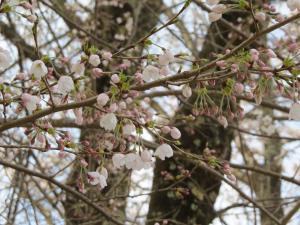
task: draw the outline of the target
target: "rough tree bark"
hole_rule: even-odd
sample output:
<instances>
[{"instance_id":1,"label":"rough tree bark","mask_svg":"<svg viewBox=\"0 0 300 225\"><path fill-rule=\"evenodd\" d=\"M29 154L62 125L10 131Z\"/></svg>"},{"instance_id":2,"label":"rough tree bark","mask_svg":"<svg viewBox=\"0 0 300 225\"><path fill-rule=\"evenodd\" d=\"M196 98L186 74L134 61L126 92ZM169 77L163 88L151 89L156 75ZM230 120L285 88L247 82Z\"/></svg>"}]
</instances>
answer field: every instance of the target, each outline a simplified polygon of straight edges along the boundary
<instances>
[{"instance_id":1,"label":"rough tree bark","mask_svg":"<svg viewBox=\"0 0 300 225\"><path fill-rule=\"evenodd\" d=\"M257 198L258 199L262 200L262 203L276 218L281 219L283 218L284 214L282 206L281 193L281 179L276 177L268 176L267 177L261 174L253 173L252 176L253 188ZM264 141L264 150L263 154L264 160L262 164L254 165L262 168L280 174L282 173L282 160L281 158L282 142L279 140L268 139ZM262 225L272 225L273 221L263 213L260 213L260 221ZM269 109L263 111L264 115L268 115L270 119L274 115L273 110ZM273 136L278 136L278 132L274 132ZM274 125L274 121L271 119L270 123Z\"/></svg>"},{"instance_id":2,"label":"rough tree bark","mask_svg":"<svg viewBox=\"0 0 300 225\"><path fill-rule=\"evenodd\" d=\"M102 5L100 1L96 1L95 12L92 16L90 28L92 33L117 49L133 42L146 35L157 23L157 17L153 17L151 13L147 8L152 8L155 12L159 13L162 6L162 0L153 1L147 0L140 1L138 0L120 0L118 6L114 5ZM104 225L110 223L86 205L71 196L67 194L64 204L66 220L67 225L76 224L82 224L86 222L90 224ZM112 196L115 194L121 195L128 194L130 173L123 171L118 171L117 173L111 174L108 180L110 189L105 189L102 191L88 191L87 194L90 198L96 201L104 197ZM95 149L100 145L99 140L104 137L100 131L89 129L81 129L81 139L90 141L92 147ZM113 209L111 205L106 205L113 213L116 216L123 220L125 219L125 208L126 202L122 199L118 202L114 201L114 205L118 205L117 210ZM93 90L99 94L109 88L109 80L105 78L96 80L91 85ZM73 168L67 183L72 186L76 187L80 171L80 165L76 164ZM95 159L88 158L89 166L89 170L93 171L99 166ZM102 50L103 46L98 42L87 37L87 41L91 44ZM131 18L133 25L131 33L125 28ZM110 65L104 70L113 71L116 65ZM125 40L119 40L115 35L123 35ZM140 53L143 51L140 45Z\"/></svg>"},{"instance_id":3,"label":"rough tree bark","mask_svg":"<svg viewBox=\"0 0 300 225\"><path fill-rule=\"evenodd\" d=\"M182 199L175 195L170 194L170 192L156 192L151 195L147 224L155 224L154 218L163 219L171 219L186 224L196 225L194 224L208 225L217 215L214 209L214 204L218 195L221 184L220 180L217 179L205 171L195 167L195 165L189 164L179 157L174 157L174 159L163 161L157 160L154 172L153 191L168 187L173 182L167 182L161 174L162 171L169 171L174 178L179 174L179 168L183 166L186 169L193 171L191 177L184 180L176 185L178 187L189 188L192 193ZM203 150L207 147L216 151L216 156L221 159L226 160L230 160L231 148L231 142L233 138L233 131L229 129L225 129L214 121L208 118L200 118L190 127L185 126L188 123L181 123L179 127L182 133L182 148L198 155L203 154ZM206 58L210 59L212 57L211 53L223 52L242 41L241 36L234 34L221 20L210 25L201 51L198 58ZM244 18L251 16L247 13L233 12L223 14L223 18L235 25L236 18L240 17ZM183 106L176 114L191 115L191 110ZM244 35L251 31L244 29ZM215 97L214 101L218 102L221 100ZM243 25L249 29L249 23ZM194 97L189 103L193 104Z\"/></svg>"}]
</instances>

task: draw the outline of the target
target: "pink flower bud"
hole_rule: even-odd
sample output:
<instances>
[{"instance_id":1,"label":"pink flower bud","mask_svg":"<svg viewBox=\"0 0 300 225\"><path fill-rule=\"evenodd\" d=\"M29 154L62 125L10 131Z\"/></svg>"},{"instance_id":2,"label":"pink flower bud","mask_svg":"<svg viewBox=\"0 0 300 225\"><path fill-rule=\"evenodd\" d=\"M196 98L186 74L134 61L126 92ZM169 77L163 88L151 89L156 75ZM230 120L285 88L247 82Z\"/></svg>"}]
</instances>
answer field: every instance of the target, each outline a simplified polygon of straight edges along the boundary
<instances>
[{"instance_id":1,"label":"pink flower bud","mask_svg":"<svg viewBox=\"0 0 300 225\"><path fill-rule=\"evenodd\" d=\"M81 166L85 168L89 165L88 164L85 159L81 159L80 162Z\"/></svg>"},{"instance_id":2,"label":"pink flower bud","mask_svg":"<svg viewBox=\"0 0 300 225\"><path fill-rule=\"evenodd\" d=\"M298 51L298 47L297 43L294 42L288 45L288 50L293 53L296 53Z\"/></svg>"},{"instance_id":3,"label":"pink flower bud","mask_svg":"<svg viewBox=\"0 0 300 225\"><path fill-rule=\"evenodd\" d=\"M227 117L225 117L221 115L222 116L217 117L219 118L217 119L220 124L225 128L229 127L228 126L228 122L226 118Z\"/></svg>"},{"instance_id":4,"label":"pink flower bud","mask_svg":"<svg viewBox=\"0 0 300 225\"><path fill-rule=\"evenodd\" d=\"M225 52L225 54L228 54L232 51L230 49L226 49Z\"/></svg>"},{"instance_id":5,"label":"pink flower bud","mask_svg":"<svg viewBox=\"0 0 300 225\"><path fill-rule=\"evenodd\" d=\"M255 49L250 49L251 61L256 62L254 61L258 61L259 57L259 52Z\"/></svg>"},{"instance_id":6,"label":"pink flower bud","mask_svg":"<svg viewBox=\"0 0 300 225\"><path fill-rule=\"evenodd\" d=\"M103 73L102 69L98 68L93 68L91 72L92 76L95 78L100 78L103 74Z\"/></svg>"},{"instance_id":7,"label":"pink flower bud","mask_svg":"<svg viewBox=\"0 0 300 225\"><path fill-rule=\"evenodd\" d=\"M285 20L284 16L281 14L276 15L276 18L275 18L277 22L281 22Z\"/></svg>"},{"instance_id":8,"label":"pink flower bud","mask_svg":"<svg viewBox=\"0 0 300 225\"><path fill-rule=\"evenodd\" d=\"M265 13L261 12L257 12L256 14L255 12L255 19L260 22L262 22L266 20L266 16Z\"/></svg>"},{"instance_id":9,"label":"pink flower bud","mask_svg":"<svg viewBox=\"0 0 300 225\"><path fill-rule=\"evenodd\" d=\"M182 90L182 95L187 98L191 97L192 95L192 90L190 86L188 85L190 84L186 84L186 86L185 84Z\"/></svg>"},{"instance_id":10,"label":"pink flower bud","mask_svg":"<svg viewBox=\"0 0 300 225\"><path fill-rule=\"evenodd\" d=\"M223 169L226 174L229 174L231 172L231 168L228 162L225 162L223 166Z\"/></svg>"},{"instance_id":11,"label":"pink flower bud","mask_svg":"<svg viewBox=\"0 0 300 225\"><path fill-rule=\"evenodd\" d=\"M170 134L173 139L179 139L181 137L181 133L178 128L174 127L172 128L171 129Z\"/></svg>"},{"instance_id":12,"label":"pink flower bud","mask_svg":"<svg viewBox=\"0 0 300 225\"><path fill-rule=\"evenodd\" d=\"M272 12L276 12L276 7L274 5L270 5L270 11Z\"/></svg>"},{"instance_id":13,"label":"pink flower bud","mask_svg":"<svg viewBox=\"0 0 300 225\"><path fill-rule=\"evenodd\" d=\"M221 61L217 61L216 64L216 65L222 69L225 69L226 67L226 62L223 60L219 60Z\"/></svg>"},{"instance_id":14,"label":"pink flower bud","mask_svg":"<svg viewBox=\"0 0 300 225\"><path fill-rule=\"evenodd\" d=\"M244 89L244 85L241 83L235 83L234 89L237 94L239 95L243 93Z\"/></svg>"},{"instance_id":15,"label":"pink flower bud","mask_svg":"<svg viewBox=\"0 0 300 225\"><path fill-rule=\"evenodd\" d=\"M129 92L129 96L133 98L135 98L139 96L139 92L134 90L130 90Z\"/></svg>"},{"instance_id":16,"label":"pink flower bud","mask_svg":"<svg viewBox=\"0 0 300 225\"><path fill-rule=\"evenodd\" d=\"M112 58L112 53L107 51L102 52L102 55L103 59L110 61Z\"/></svg>"},{"instance_id":17,"label":"pink flower bud","mask_svg":"<svg viewBox=\"0 0 300 225\"><path fill-rule=\"evenodd\" d=\"M236 101L236 96L232 95L230 98L233 103L236 103L237 99Z\"/></svg>"},{"instance_id":18,"label":"pink flower bud","mask_svg":"<svg viewBox=\"0 0 300 225\"><path fill-rule=\"evenodd\" d=\"M129 97L125 100L127 104L131 104L133 101L133 99Z\"/></svg>"},{"instance_id":19,"label":"pink flower bud","mask_svg":"<svg viewBox=\"0 0 300 225\"><path fill-rule=\"evenodd\" d=\"M151 101L152 100L148 97L145 97L144 100L146 103L150 103ZM299 86L300 88L300 85Z\"/></svg>"},{"instance_id":20,"label":"pink flower bud","mask_svg":"<svg viewBox=\"0 0 300 225\"><path fill-rule=\"evenodd\" d=\"M143 81L142 74L138 72L138 73L135 74L135 78L136 82L141 83Z\"/></svg>"},{"instance_id":21,"label":"pink flower bud","mask_svg":"<svg viewBox=\"0 0 300 225\"><path fill-rule=\"evenodd\" d=\"M118 75L117 74L113 74L111 77L111 81L116 84L120 82L120 79Z\"/></svg>"},{"instance_id":22,"label":"pink flower bud","mask_svg":"<svg viewBox=\"0 0 300 225\"><path fill-rule=\"evenodd\" d=\"M265 3L264 2L263 7L264 9L269 10L270 9L270 5Z\"/></svg>"},{"instance_id":23,"label":"pink flower bud","mask_svg":"<svg viewBox=\"0 0 300 225\"><path fill-rule=\"evenodd\" d=\"M171 131L171 128L169 126L165 126L161 128L162 133L167 134Z\"/></svg>"},{"instance_id":24,"label":"pink flower bud","mask_svg":"<svg viewBox=\"0 0 300 225\"><path fill-rule=\"evenodd\" d=\"M239 68L240 67L236 64L232 64L231 67L232 72L237 72Z\"/></svg>"},{"instance_id":25,"label":"pink flower bud","mask_svg":"<svg viewBox=\"0 0 300 225\"><path fill-rule=\"evenodd\" d=\"M120 101L122 102L119 102L119 109L121 109L122 110L127 108L127 106L125 102L124 101Z\"/></svg>"}]
</instances>

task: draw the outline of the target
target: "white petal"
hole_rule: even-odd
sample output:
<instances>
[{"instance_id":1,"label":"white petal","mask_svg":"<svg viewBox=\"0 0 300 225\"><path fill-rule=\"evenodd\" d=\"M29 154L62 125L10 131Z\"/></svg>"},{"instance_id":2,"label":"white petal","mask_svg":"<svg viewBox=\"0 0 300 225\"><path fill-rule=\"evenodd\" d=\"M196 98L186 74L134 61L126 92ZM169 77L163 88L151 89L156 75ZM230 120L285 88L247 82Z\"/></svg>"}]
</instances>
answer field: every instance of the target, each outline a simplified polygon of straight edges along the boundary
<instances>
[{"instance_id":1,"label":"white petal","mask_svg":"<svg viewBox=\"0 0 300 225\"><path fill-rule=\"evenodd\" d=\"M144 70L142 74L142 79L146 82L148 82L156 80L161 78L159 71L159 69L158 68L151 65L150 65L148 66L144 69Z\"/></svg>"},{"instance_id":2,"label":"white petal","mask_svg":"<svg viewBox=\"0 0 300 225\"><path fill-rule=\"evenodd\" d=\"M73 79L69 76L61 76L58 81L57 92L63 94L63 95L67 95L68 93L74 89L74 84Z\"/></svg>"},{"instance_id":3,"label":"white petal","mask_svg":"<svg viewBox=\"0 0 300 225\"><path fill-rule=\"evenodd\" d=\"M101 62L99 56L95 54L91 54L93 55L90 55L89 59L89 63L95 67L97 67L100 63Z\"/></svg>"},{"instance_id":4,"label":"white petal","mask_svg":"<svg viewBox=\"0 0 300 225\"><path fill-rule=\"evenodd\" d=\"M130 153L126 155L125 158L125 165L127 169L133 169L135 165L135 161L137 157L137 155L133 153Z\"/></svg>"},{"instance_id":5,"label":"white petal","mask_svg":"<svg viewBox=\"0 0 300 225\"><path fill-rule=\"evenodd\" d=\"M174 55L168 50L167 50L163 53L165 54L160 55L159 58L159 64L163 66L165 66L172 62L174 59Z\"/></svg>"},{"instance_id":6,"label":"white petal","mask_svg":"<svg viewBox=\"0 0 300 225\"><path fill-rule=\"evenodd\" d=\"M187 84L185 85L184 86L182 90L182 95L187 98L191 97L192 93L192 91L191 87Z\"/></svg>"},{"instance_id":7,"label":"white petal","mask_svg":"<svg viewBox=\"0 0 300 225\"><path fill-rule=\"evenodd\" d=\"M30 74L34 75L34 77L38 80L39 80L48 73L48 70L46 66L43 61L39 60L37 60L33 62L30 70Z\"/></svg>"},{"instance_id":8,"label":"white petal","mask_svg":"<svg viewBox=\"0 0 300 225\"><path fill-rule=\"evenodd\" d=\"M75 75L79 75L79 76L83 75L83 74L85 70L85 65L82 63L75 63L77 64L73 64L71 68L71 73L72 71Z\"/></svg>"},{"instance_id":9,"label":"white petal","mask_svg":"<svg viewBox=\"0 0 300 225\"><path fill-rule=\"evenodd\" d=\"M112 158L112 160L114 167L119 168L125 165L125 156L124 154L116 153L118 154L114 154Z\"/></svg>"},{"instance_id":10,"label":"white petal","mask_svg":"<svg viewBox=\"0 0 300 225\"><path fill-rule=\"evenodd\" d=\"M149 150L145 150L141 152L141 159L145 162L151 162L152 160L152 155L150 151Z\"/></svg>"},{"instance_id":11,"label":"white petal","mask_svg":"<svg viewBox=\"0 0 300 225\"><path fill-rule=\"evenodd\" d=\"M100 174L98 179L99 181L99 182L101 189L105 188L107 185L106 179L105 176L104 176Z\"/></svg>"},{"instance_id":12,"label":"white petal","mask_svg":"<svg viewBox=\"0 0 300 225\"><path fill-rule=\"evenodd\" d=\"M97 100L98 105L102 107L106 105L109 100L109 96L105 93L102 93L98 95Z\"/></svg>"},{"instance_id":13,"label":"white petal","mask_svg":"<svg viewBox=\"0 0 300 225\"><path fill-rule=\"evenodd\" d=\"M129 124L124 125L122 129L122 132L124 136L129 136L133 134L136 130L136 128L134 124L133 123L129 123Z\"/></svg>"},{"instance_id":14,"label":"white petal","mask_svg":"<svg viewBox=\"0 0 300 225\"><path fill-rule=\"evenodd\" d=\"M101 117L100 122L100 126L106 130L109 131L113 131L115 128L118 122L117 118L114 113L108 113Z\"/></svg>"},{"instance_id":15,"label":"white petal","mask_svg":"<svg viewBox=\"0 0 300 225\"><path fill-rule=\"evenodd\" d=\"M104 167L103 166L100 172L100 174L104 176L106 180L108 177L108 172L106 168Z\"/></svg>"},{"instance_id":16,"label":"white petal","mask_svg":"<svg viewBox=\"0 0 300 225\"><path fill-rule=\"evenodd\" d=\"M173 156L173 150L170 145L166 144L163 144L158 147L157 148L154 155L159 157L161 160L165 160L166 157L169 158Z\"/></svg>"},{"instance_id":17,"label":"white petal","mask_svg":"<svg viewBox=\"0 0 300 225\"><path fill-rule=\"evenodd\" d=\"M9 52L8 50L7 52L7 50L0 47L0 69L3 69L4 70L8 68L12 62L13 59L12 58Z\"/></svg>"},{"instance_id":18,"label":"white petal","mask_svg":"<svg viewBox=\"0 0 300 225\"><path fill-rule=\"evenodd\" d=\"M100 174L98 172L94 171L95 172L88 172L88 176L92 179L89 179L89 183L92 185L97 185L99 182L99 178Z\"/></svg>"}]
</instances>

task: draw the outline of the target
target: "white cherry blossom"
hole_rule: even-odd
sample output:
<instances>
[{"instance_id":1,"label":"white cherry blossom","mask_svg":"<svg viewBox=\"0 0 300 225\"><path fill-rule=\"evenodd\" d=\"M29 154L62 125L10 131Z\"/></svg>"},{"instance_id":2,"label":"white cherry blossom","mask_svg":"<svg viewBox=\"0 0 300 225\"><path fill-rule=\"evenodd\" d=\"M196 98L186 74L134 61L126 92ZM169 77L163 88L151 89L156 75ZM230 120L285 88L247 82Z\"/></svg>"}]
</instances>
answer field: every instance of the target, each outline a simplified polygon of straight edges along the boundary
<instances>
[{"instance_id":1,"label":"white cherry blossom","mask_svg":"<svg viewBox=\"0 0 300 225\"><path fill-rule=\"evenodd\" d=\"M90 54L89 61L89 62L92 66L97 67L101 62L100 57L98 55L94 54L92 54L91 56Z\"/></svg>"},{"instance_id":2,"label":"white cherry blossom","mask_svg":"<svg viewBox=\"0 0 300 225\"><path fill-rule=\"evenodd\" d=\"M120 153L116 153L118 154L114 154L112 158L112 160L114 167L119 169L120 168L125 165L125 155Z\"/></svg>"},{"instance_id":3,"label":"white cherry blossom","mask_svg":"<svg viewBox=\"0 0 300 225\"><path fill-rule=\"evenodd\" d=\"M148 65L144 70L142 74L142 79L146 82L150 82L161 78L161 76L158 68L154 66L150 65Z\"/></svg>"},{"instance_id":4,"label":"white cherry blossom","mask_svg":"<svg viewBox=\"0 0 300 225\"><path fill-rule=\"evenodd\" d=\"M163 66L165 66L174 61L174 55L170 52L172 51L167 50L163 52L165 53L159 56L159 64Z\"/></svg>"},{"instance_id":5,"label":"white cherry blossom","mask_svg":"<svg viewBox=\"0 0 300 225\"><path fill-rule=\"evenodd\" d=\"M74 84L73 79L69 76L61 76L58 81L57 92L62 94L65 95L66 95L71 92L74 88Z\"/></svg>"},{"instance_id":6,"label":"white cherry blossom","mask_svg":"<svg viewBox=\"0 0 300 225\"><path fill-rule=\"evenodd\" d=\"M78 76L80 76L84 74L85 69L85 65L82 63L77 63L73 64L71 68L71 72Z\"/></svg>"},{"instance_id":7,"label":"white cherry blossom","mask_svg":"<svg viewBox=\"0 0 300 225\"><path fill-rule=\"evenodd\" d=\"M106 180L108 177L108 172L106 168L104 167L102 167L100 171L100 174L104 176Z\"/></svg>"},{"instance_id":8,"label":"white cherry blossom","mask_svg":"<svg viewBox=\"0 0 300 225\"><path fill-rule=\"evenodd\" d=\"M46 66L43 61L39 60L37 60L32 63L31 68L29 73L33 75L34 75L35 79L40 80L41 80L41 78L45 76L48 72L48 70Z\"/></svg>"},{"instance_id":9,"label":"white cherry blossom","mask_svg":"<svg viewBox=\"0 0 300 225\"><path fill-rule=\"evenodd\" d=\"M109 96L105 93L102 93L98 95L97 100L97 104L101 107L105 106L109 100Z\"/></svg>"},{"instance_id":10,"label":"white cherry blossom","mask_svg":"<svg viewBox=\"0 0 300 225\"><path fill-rule=\"evenodd\" d=\"M165 160L165 158L169 158L173 156L173 151L172 147L168 144L163 144L157 147L155 152L154 155L158 157L162 160Z\"/></svg>"},{"instance_id":11,"label":"white cherry blossom","mask_svg":"<svg viewBox=\"0 0 300 225\"><path fill-rule=\"evenodd\" d=\"M0 47L0 69L4 70L8 68L11 64L12 62L12 58L8 50L4 49Z\"/></svg>"},{"instance_id":12,"label":"white cherry blossom","mask_svg":"<svg viewBox=\"0 0 300 225\"><path fill-rule=\"evenodd\" d=\"M150 151L146 149L147 150L143 150L141 153L141 157L142 161L147 162L152 162L152 155Z\"/></svg>"},{"instance_id":13,"label":"white cherry blossom","mask_svg":"<svg viewBox=\"0 0 300 225\"><path fill-rule=\"evenodd\" d=\"M191 97L192 93L192 91L191 87L187 84L185 85L184 86L182 90L182 95L187 98Z\"/></svg>"},{"instance_id":14,"label":"white cherry blossom","mask_svg":"<svg viewBox=\"0 0 300 225\"><path fill-rule=\"evenodd\" d=\"M229 127L228 126L228 122L226 118L226 117L221 115L221 117L220 115L217 119L220 124L225 128Z\"/></svg>"},{"instance_id":15,"label":"white cherry blossom","mask_svg":"<svg viewBox=\"0 0 300 225\"><path fill-rule=\"evenodd\" d=\"M117 118L114 113L108 113L101 117L100 122L100 126L106 130L109 131L113 131L115 128L118 122Z\"/></svg>"},{"instance_id":16,"label":"white cherry blossom","mask_svg":"<svg viewBox=\"0 0 300 225\"><path fill-rule=\"evenodd\" d=\"M255 19L261 22L262 22L266 20L266 14L262 12L259 12L255 13Z\"/></svg>"},{"instance_id":17,"label":"white cherry blossom","mask_svg":"<svg viewBox=\"0 0 300 225\"><path fill-rule=\"evenodd\" d=\"M101 55L102 55L103 59L110 61L112 58L112 53L107 51L103 51Z\"/></svg>"},{"instance_id":18,"label":"white cherry blossom","mask_svg":"<svg viewBox=\"0 0 300 225\"><path fill-rule=\"evenodd\" d=\"M132 135L136 130L136 128L134 124L132 123L127 123L129 124L125 124L122 129L122 131L123 135L128 136Z\"/></svg>"},{"instance_id":19,"label":"white cherry blossom","mask_svg":"<svg viewBox=\"0 0 300 225\"><path fill-rule=\"evenodd\" d=\"M172 127L170 133L171 137L174 139L179 139L181 137L181 133L179 129L175 127Z\"/></svg>"},{"instance_id":20,"label":"white cherry blossom","mask_svg":"<svg viewBox=\"0 0 300 225\"><path fill-rule=\"evenodd\" d=\"M130 153L125 156L125 165L127 169L140 170L144 168L149 168L151 164L148 163L143 161L140 156L139 154L134 153Z\"/></svg>"},{"instance_id":21,"label":"white cherry blossom","mask_svg":"<svg viewBox=\"0 0 300 225\"><path fill-rule=\"evenodd\" d=\"M39 104L40 100L40 98L27 93L23 93L21 97L22 103L26 108L29 112L31 112L37 109L37 104Z\"/></svg>"},{"instance_id":22,"label":"white cherry blossom","mask_svg":"<svg viewBox=\"0 0 300 225\"><path fill-rule=\"evenodd\" d=\"M101 188L102 189L107 186L106 177L100 173L96 171L92 172L88 172L89 182L92 185L97 185L99 184Z\"/></svg>"}]
</instances>

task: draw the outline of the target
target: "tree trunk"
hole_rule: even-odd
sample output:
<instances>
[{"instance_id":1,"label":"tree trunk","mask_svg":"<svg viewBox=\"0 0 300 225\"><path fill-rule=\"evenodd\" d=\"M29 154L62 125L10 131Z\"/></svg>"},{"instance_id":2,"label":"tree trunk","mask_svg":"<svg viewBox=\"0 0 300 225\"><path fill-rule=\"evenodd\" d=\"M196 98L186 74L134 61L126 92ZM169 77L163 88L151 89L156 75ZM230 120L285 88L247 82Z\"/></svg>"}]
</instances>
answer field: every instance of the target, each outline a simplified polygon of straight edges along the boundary
<instances>
[{"instance_id":1,"label":"tree trunk","mask_svg":"<svg viewBox=\"0 0 300 225\"><path fill-rule=\"evenodd\" d=\"M209 225L216 216L214 208L214 204L218 195L221 184L220 180L191 164L187 163L179 157L174 157L174 159L162 161L157 159L154 172L153 189L154 193L151 196L147 224L153 224L157 221L164 219L169 219L185 224L196 225L194 224ZM230 129L225 129L214 121L204 117L200 119L198 117L191 127L186 127L187 123L183 123L178 127L182 134L182 144L180 147L186 151L189 151L200 156L206 147L215 150L218 158L224 160L229 160L231 153L231 142L233 138L233 131ZM216 53L220 52L224 53L225 49L230 48L242 41L241 37L232 32L221 20L210 25L201 51L198 57L212 59L211 53ZM182 167L192 172L190 177L176 183L177 191L172 190L165 192L155 192L155 190L163 189L176 182L176 178L180 173ZM234 24L238 17L244 18L250 15L238 12L230 12L223 15L223 18ZM191 110L184 107L175 114L186 116L191 115ZM162 171L168 171L174 179L169 182L166 181L164 176L161 175ZM190 193L186 197L179 193L181 189L178 188L188 188ZM191 97L190 103L194 104L195 97ZM219 103L220 99L217 97L212 100ZM243 30L245 34L251 31ZM245 24L245 27L250 26Z\"/></svg>"},{"instance_id":2,"label":"tree trunk","mask_svg":"<svg viewBox=\"0 0 300 225\"><path fill-rule=\"evenodd\" d=\"M276 177L253 173L252 175L252 179L254 186L254 190L258 200L259 199L262 200L262 205L272 213L275 217L279 219L283 218L284 212L281 203L282 203L281 196L281 179ZM267 139L264 143L264 152L263 156L264 158L264 162L258 166L269 171L272 171L281 174L282 172L282 165L281 152L282 144L280 140ZM261 211L260 216L260 220L262 225L272 225L273 221ZM264 110L263 113L271 118L273 117L273 110ZM278 132L274 132L273 136L278 136ZM274 124L274 120L271 120L270 124Z\"/></svg>"},{"instance_id":3,"label":"tree trunk","mask_svg":"<svg viewBox=\"0 0 300 225\"><path fill-rule=\"evenodd\" d=\"M93 34L109 43L116 49L117 49L133 42L144 36L156 25L157 19L151 16L151 14L144 5L146 4L156 12L160 12L162 1L160 0L153 2L149 0L144 1L135 0L131 1L127 0L121 0L118 6L112 5L102 5L101 1L96 1L95 14L91 15L90 29ZM65 220L67 225L82 224L86 222L91 225L107 225L111 223L106 220L94 210L67 193L65 202L63 202L65 210ZM87 196L97 202L103 197L108 198L116 195L124 195L129 194L130 174L124 170L109 174L108 187L101 191L97 190L93 187L87 190ZM105 138L102 131L92 129L82 129L81 134L81 140L89 140L93 149L98 150ZM126 202L122 199L112 201L106 206L119 220L124 221L125 217L125 208ZM105 91L109 88L109 79L105 78L96 80L91 84L92 90L98 93ZM80 175L80 166L78 162L73 167L67 182L67 184L77 188L78 183L78 179ZM89 164L89 171L94 171L99 165L98 161L90 157L86 159ZM87 42L102 50L103 46L96 42L87 38ZM129 19L133 19L133 23L132 32L125 28ZM100 67L106 71L113 71L117 65L110 65L105 68L104 65ZM115 35L124 35L124 40L117 39ZM105 165L106 169L112 165ZM140 53L142 52L142 48L140 48ZM123 20L119 23L120 18ZM103 205L103 202L98 203ZM150 17L154 19L149 20Z\"/></svg>"}]
</instances>

